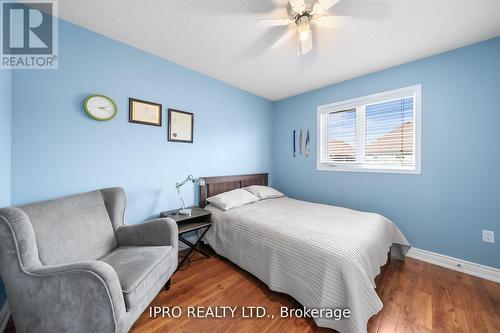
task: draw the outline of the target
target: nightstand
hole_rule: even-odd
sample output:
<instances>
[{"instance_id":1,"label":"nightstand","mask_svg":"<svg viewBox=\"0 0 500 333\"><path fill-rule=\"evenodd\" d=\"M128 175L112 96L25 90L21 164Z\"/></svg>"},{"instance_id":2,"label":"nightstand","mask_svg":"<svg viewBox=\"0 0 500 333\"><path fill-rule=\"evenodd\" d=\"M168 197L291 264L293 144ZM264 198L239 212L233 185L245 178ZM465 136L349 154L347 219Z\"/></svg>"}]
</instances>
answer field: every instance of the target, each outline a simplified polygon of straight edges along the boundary
<instances>
[{"instance_id":1,"label":"nightstand","mask_svg":"<svg viewBox=\"0 0 500 333\"><path fill-rule=\"evenodd\" d=\"M192 215L181 215L177 213L178 209L160 213L161 217L168 217L174 219L177 223L178 226L179 240L188 246L190 249L178 265L178 269L183 265L186 260L188 260L192 253L196 251L208 258L211 256L198 248L198 246L211 226L211 212L207 210L197 207L189 207L192 211ZM204 229L194 244L182 236L185 234L194 231L199 231L197 230Z\"/></svg>"}]
</instances>

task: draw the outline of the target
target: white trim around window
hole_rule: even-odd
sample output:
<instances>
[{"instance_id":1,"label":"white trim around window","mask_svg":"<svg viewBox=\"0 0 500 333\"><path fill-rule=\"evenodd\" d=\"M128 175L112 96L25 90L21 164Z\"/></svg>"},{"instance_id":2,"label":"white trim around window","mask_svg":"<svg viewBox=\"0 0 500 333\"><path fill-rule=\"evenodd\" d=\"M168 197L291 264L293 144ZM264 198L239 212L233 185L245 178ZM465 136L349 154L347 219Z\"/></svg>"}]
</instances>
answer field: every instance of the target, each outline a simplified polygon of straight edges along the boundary
<instances>
[{"instance_id":1,"label":"white trim around window","mask_svg":"<svg viewBox=\"0 0 500 333\"><path fill-rule=\"evenodd\" d=\"M421 104L421 84L380 93L320 106L317 109L317 170L326 171L357 172L392 173L407 174L421 174L421 129L422 125ZM406 110L406 115L411 115L411 124L401 122L400 127L406 125L405 132L401 131L401 153L397 156L388 156L384 153L377 157L377 151L383 151L386 147L393 146L393 134L389 134L382 144L383 135L377 139L378 150L373 148L374 144L367 141L372 138L369 131L375 132L376 138L378 131L389 130L390 125L394 125L394 117L389 120L390 124L379 130L381 126L377 123L367 130L368 123L381 116L377 114L371 118L364 113L369 113L369 108L386 103L400 100L410 100L412 108L412 114ZM349 117L345 117L335 123L331 116L342 112L351 113ZM335 126L344 124L349 122L342 133L336 131ZM332 154L336 150L341 150L340 154ZM391 118L382 113L382 117ZM384 158L390 160L385 162ZM355 110L355 117L352 115Z\"/></svg>"}]
</instances>

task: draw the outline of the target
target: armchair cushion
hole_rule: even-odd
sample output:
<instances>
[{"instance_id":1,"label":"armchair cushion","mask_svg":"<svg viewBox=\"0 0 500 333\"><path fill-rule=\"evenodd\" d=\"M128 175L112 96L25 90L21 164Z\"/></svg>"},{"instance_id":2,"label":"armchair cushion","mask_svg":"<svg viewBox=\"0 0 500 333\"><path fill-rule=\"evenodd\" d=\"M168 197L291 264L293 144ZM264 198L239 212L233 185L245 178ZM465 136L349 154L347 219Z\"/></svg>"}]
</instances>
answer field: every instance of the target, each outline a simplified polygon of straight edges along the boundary
<instances>
[{"instance_id":1,"label":"armchair cushion","mask_svg":"<svg viewBox=\"0 0 500 333\"><path fill-rule=\"evenodd\" d=\"M139 304L141 299L151 292L156 293L158 290L149 291L162 277L169 276L177 266L177 253L172 246L121 246L99 260L108 264L116 271L121 287L127 310L133 309L135 305Z\"/></svg>"}]
</instances>

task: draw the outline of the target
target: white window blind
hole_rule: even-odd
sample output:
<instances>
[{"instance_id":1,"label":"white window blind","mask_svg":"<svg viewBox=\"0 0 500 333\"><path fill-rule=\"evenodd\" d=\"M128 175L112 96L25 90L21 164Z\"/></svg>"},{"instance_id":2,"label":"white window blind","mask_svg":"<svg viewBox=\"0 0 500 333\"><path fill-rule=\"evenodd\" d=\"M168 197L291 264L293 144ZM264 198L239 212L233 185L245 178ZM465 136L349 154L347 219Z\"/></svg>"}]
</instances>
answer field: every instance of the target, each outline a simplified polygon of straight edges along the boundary
<instances>
[{"instance_id":1,"label":"white window blind","mask_svg":"<svg viewBox=\"0 0 500 333\"><path fill-rule=\"evenodd\" d=\"M413 97L408 97L391 101L367 105L365 111L365 163L370 165L404 167L412 167L414 164L414 131L413 120L414 106Z\"/></svg>"},{"instance_id":2,"label":"white window blind","mask_svg":"<svg viewBox=\"0 0 500 333\"><path fill-rule=\"evenodd\" d=\"M333 162L355 162L356 158L356 109L352 110L346 110L328 114L326 145L326 159Z\"/></svg>"},{"instance_id":3,"label":"white window blind","mask_svg":"<svg viewBox=\"0 0 500 333\"><path fill-rule=\"evenodd\" d=\"M318 107L318 170L387 172L420 173L420 86L415 86Z\"/></svg>"}]
</instances>

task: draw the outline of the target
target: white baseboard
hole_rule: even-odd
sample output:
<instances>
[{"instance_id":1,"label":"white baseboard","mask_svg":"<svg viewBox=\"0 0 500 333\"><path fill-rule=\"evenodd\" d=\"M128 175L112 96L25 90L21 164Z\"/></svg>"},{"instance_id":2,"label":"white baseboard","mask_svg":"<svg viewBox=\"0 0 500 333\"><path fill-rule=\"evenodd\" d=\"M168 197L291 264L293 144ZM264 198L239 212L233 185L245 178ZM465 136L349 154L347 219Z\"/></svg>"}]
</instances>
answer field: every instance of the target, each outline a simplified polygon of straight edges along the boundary
<instances>
[{"instance_id":1,"label":"white baseboard","mask_svg":"<svg viewBox=\"0 0 500 333\"><path fill-rule=\"evenodd\" d=\"M4 304L0 310L0 332L3 333L6 327L10 317L10 310L7 301L5 301Z\"/></svg>"},{"instance_id":2,"label":"white baseboard","mask_svg":"<svg viewBox=\"0 0 500 333\"><path fill-rule=\"evenodd\" d=\"M500 283L500 269L479 264L444 255L412 247L406 255L411 258L443 267L488 280Z\"/></svg>"}]
</instances>

